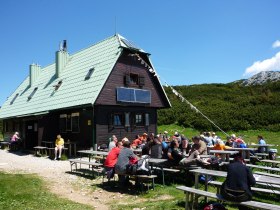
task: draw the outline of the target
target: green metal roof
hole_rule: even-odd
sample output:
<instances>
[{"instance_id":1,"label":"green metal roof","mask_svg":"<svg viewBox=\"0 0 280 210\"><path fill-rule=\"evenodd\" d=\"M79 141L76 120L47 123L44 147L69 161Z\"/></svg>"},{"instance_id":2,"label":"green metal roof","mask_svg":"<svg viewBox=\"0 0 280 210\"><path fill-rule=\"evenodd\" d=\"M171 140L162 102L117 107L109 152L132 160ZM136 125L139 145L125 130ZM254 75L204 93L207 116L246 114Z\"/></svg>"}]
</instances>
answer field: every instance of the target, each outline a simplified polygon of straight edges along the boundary
<instances>
[{"instance_id":1,"label":"green metal roof","mask_svg":"<svg viewBox=\"0 0 280 210\"><path fill-rule=\"evenodd\" d=\"M40 70L40 74L30 88L29 81L29 76L25 79L8 99L4 103L0 110L0 118L6 118L26 116L43 114L49 111L69 107L94 104L99 94L118 59L121 54L123 47L128 48L132 48L131 43L121 36L117 34L89 47L69 56L68 62L61 73L59 78L56 78L56 65L55 63L45 67ZM94 68L93 74L91 75L90 79L85 79L86 76L91 68ZM62 84L56 92L54 87L62 79ZM38 89L30 100L27 99L37 86ZM136 48L139 52L144 52L141 48ZM19 95L13 100L17 94Z\"/></svg>"}]
</instances>

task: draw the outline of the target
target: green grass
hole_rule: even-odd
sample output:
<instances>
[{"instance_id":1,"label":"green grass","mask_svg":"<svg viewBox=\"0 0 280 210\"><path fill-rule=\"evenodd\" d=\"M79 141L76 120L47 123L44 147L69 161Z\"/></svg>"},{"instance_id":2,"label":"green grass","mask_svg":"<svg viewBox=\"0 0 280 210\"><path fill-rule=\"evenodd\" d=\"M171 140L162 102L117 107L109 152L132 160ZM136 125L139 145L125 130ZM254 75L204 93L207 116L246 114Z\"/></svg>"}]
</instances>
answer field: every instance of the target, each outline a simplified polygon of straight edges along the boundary
<instances>
[{"instance_id":1,"label":"green grass","mask_svg":"<svg viewBox=\"0 0 280 210\"><path fill-rule=\"evenodd\" d=\"M63 210L65 209L69 210L84 209L94 209L90 206L84 205L73 202L63 198L59 198L55 195L51 193L46 189L45 184L42 180L35 175L17 174L8 174L0 172L0 203L1 209L30 209L28 210L37 209L42 209L46 210L59 209Z\"/></svg>"}]
</instances>

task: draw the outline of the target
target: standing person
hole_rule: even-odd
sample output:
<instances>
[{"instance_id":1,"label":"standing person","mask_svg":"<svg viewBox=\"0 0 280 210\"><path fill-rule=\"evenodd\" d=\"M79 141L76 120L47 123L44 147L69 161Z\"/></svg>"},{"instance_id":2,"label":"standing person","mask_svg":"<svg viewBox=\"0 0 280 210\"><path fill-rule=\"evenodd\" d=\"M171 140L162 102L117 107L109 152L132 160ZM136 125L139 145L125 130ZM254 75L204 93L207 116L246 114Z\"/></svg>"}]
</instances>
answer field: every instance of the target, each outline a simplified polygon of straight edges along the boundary
<instances>
[{"instance_id":1,"label":"standing person","mask_svg":"<svg viewBox=\"0 0 280 210\"><path fill-rule=\"evenodd\" d=\"M223 184L222 183L221 193L225 199L232 201L242 202L243 201L248 201L252 199L252 195L251 186L255 185L256 182L254 177L250 169L246 166L243 158L239 154L234 157L234 162L230 164L229 164L228 168L227 177ZM248 209L247 207L239 206L238 205L239 210L243 210Z\"/></svg>"},{"instance_id":2,"label":"standing person","mask_svg":"<svg viewBox=\"0 0 280 210\"><path fill-rule=\"evenodd\" d=\"M57 158L57 152L58 154L58 159L60 159L61 157L62 150L64 146L64 140L59 133L57 136L57 138L55 142L55 156L54 160L56 160Z\"/></svg>"}]
</instances>

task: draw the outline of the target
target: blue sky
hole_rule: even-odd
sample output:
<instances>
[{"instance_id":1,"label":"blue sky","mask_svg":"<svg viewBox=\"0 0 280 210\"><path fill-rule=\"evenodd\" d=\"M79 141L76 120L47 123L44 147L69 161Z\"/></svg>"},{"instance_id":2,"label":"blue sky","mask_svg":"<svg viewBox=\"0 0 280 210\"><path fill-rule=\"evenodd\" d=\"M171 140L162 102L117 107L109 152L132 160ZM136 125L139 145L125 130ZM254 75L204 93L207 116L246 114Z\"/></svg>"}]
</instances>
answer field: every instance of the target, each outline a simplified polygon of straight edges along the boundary
<instances>
[{"instance_id":1,"label":"blue sky","mask_svg":"<svg viewBox=\"0 0 280 210\"><path fill-rule=\"evenodd\" d=\"M151 60L161 79L171 85L184 85L208 83L226 83L245 78L261 71L274 70L280 70L280 29L279 25L280 15L280 1L276 0L178 0L174 1L152 0L131 1L127 0L9 0L0 0L0 78L1 82L0 99L1 106L7 98L29 74L29 64L38 63L43 67L54 62L55 54L59 47L59 42L67 38L68 50L71 54L113 35L117 32L151 54Z\"/></svg>"}]
</instances>

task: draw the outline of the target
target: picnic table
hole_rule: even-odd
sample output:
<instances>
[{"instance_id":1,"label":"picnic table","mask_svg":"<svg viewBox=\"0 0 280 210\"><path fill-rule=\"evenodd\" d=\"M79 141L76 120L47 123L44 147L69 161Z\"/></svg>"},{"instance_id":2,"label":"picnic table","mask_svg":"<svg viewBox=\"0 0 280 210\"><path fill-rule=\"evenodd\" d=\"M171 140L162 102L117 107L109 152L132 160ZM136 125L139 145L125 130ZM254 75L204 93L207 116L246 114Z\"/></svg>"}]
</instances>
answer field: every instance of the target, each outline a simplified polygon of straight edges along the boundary
<instances>
[{"instance_id":1,"label":"picnic table","mask_svg":"<svg viewBox=\"0 0 280 210\"><path fill-rule=\"evenodd\" d=\"M149 166L150 164L152 171L154 166L155 166L160 168L162 175L163 186L164 184L165 186L164 168L163 166L164 164L164 163L168 162L168 159L161 159L153 158L149 158Z\"/></svg>"},{"instance_id":2,"label":"picnic table","mask_svg":"<svg viewBox=\"0 0 280 210\"><path fill-rule=\"evenodd\" d=\"M209 153L212 154L220 154L225 155L226 158L225 159L226 162L229 162L229 156L232 155L239 153L238 151L233 151L219 150L210 150Z\"/></svg>"},{"instance_id":3,"label":"picnic table","mask_svg":"<svg viewBox=\"0 0 280 210\"><path fill-rule=\"evenodd\" d=\"M227 176L227 172L223 171L212 170L206 169L194 169L189 171L195 174L195 188L198 188L199 179L199 175L202 174L203 174L207 177L204 179L208 180L208 175L221 177L225 177ZM269 184L279 184L280 182L280 178L268 176L256 174L253 174L257 183L259 182L263 183L267 183L269 187ZM205 189L207 192L207 180L205 183Z\"/></svg>"},{"instance_id":4,"label":"picnic table","mask_svg":"<svg viewBox=\"0 0 280 210\"><path fill-rule=\"evenodd\" d=\"M227 148L226 151L237 151L241 152L243 158L246 159L250 159L250 153L251 151L255 151L258 149L256 148Z\"/></svg>"},{"instance_id":5,"label":"picnic table","mask_svg":"<svg viewBox=\"0 0 280 210\"><path fill-rule=\"evenodd\" d=\"M265 153L268 153L269 151L269 147L274 146L276 145L272 144L250 144L249 147L265 147Z\"/></svg>"},{"instance_id":6,"label":"picnic table","mask_svg":"<svg viewBox=\"0 0 280 210\"><path fill-rule=\"evenodd\" d=\"M107 157L109 152L102 151L88 150L80 150L76 152L80 153L80 157L82 157L83 154L88 155L89 159L90 162L92 156L94 155L98 155L102 156L103 159L105 159L106 155Z\"/></svg>"}]
</instances>

